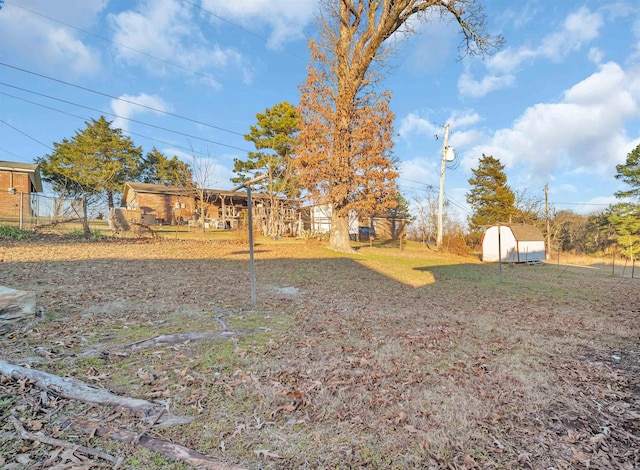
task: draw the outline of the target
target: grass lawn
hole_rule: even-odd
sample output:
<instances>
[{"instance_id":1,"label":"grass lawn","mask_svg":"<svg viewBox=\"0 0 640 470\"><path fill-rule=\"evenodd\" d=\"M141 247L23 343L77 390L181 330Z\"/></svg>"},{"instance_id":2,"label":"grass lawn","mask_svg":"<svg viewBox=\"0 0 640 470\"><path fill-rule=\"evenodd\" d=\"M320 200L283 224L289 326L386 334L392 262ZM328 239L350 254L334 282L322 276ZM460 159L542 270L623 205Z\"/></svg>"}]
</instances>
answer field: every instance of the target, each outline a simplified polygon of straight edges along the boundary
<instances>
[{"instance_id":1,"label":"grass lawn","mask_svg":"<svg viewBox=\"0 0 640 470\"><path fill-rule=\"evenodd\" d=\"M255 251L257 306L251 306L247 242L226 231L208 234L205 240L188 239L172 227L159 239L108 239L84 242L47 238L0 245L0 285L35 291L46 317L32 328L0 337L0 359L75 378L122 395L160 402L173 414L194 418L189 423L153 430L131 412L59 398L53 407L43 404L41 391L27 383L1 377L0 414L18 416L26 427L124 457L126 469L189 468L138 446L79 434L64 427L65 417L76 415L183 445L226 463L248 468L640 468L640 280L610 276L610 269L551 263L541 266L503 266L501 283L497 264L482 264L477 257L448 256L411 242L404 247L358 245L357 253L346 256L330 251L318 242L257 237ZM30 459L26 468L41 468L56 449L18 439L11 424L0 424L0 466ZM162 334L226 331L229 336L136 348L139 342Z\"/></svg>"}]
</instances>

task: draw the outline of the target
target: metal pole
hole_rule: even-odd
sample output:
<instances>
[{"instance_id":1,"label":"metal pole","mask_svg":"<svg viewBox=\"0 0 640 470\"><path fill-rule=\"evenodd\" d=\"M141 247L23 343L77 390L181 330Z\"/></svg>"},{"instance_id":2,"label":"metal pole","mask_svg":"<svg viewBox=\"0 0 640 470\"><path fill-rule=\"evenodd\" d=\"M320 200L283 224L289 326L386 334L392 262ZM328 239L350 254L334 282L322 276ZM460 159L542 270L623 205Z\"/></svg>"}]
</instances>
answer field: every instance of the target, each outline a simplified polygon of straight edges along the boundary
<instances>
[{"instance_id":1,"label":"metal pole","mask_svg":"<svg viewBox=\"0 0 640 470\"><path fill-rule=\"evenodd\" d=\"M247 189L247 199L249 240L250 268L251 298L252 307L256 305L256 290L255 275L254 254L253 231L253 220L251 196L251 185L268 177L268 175L262 175L248 181L237 187L232 189L232 193L244 187Z\"/></svg>"},{"instance_id":2,"label":"metal pole","mask_svg":"<svg viewBox=\"0 0 640 470\"><path fill-rule=\"evenodd\" d=\"M253 231L252 201L251 198L251 186L247 184L247 196L248 218L249 243L250 263L250 270L251 292L251 300L252 306L256 306L256 292L255 275L254 254Z\"/></svg>"},{"instance_id":3,"label":"metal pole","mask_svg":"<svg viewBox=\"0 0 640 470\"><path fill-rule=\"evenodd\" d=\"M501 245L501 227L502 226L498 225L498 238L499 258L499 282L502 283L502 278L503 280L502 273L502 266Z\"/></svg>"},{"instance_id":4,"label":"metal pole","mask_svg":"<svg viewBox=\"0 0 640 470\"><path fill-rule=\"evenodd\" d=\"M548 192L548 184L546 184L544 188L545 196L545 201L546 223L546 237L547 239L546 254L549 259L551 256L551 243L550 220L549 215Z\"/></svg>"},{"instance_id":5,"label":"metal pole","mask_svg":"<svg viewBox=\"0 0 640 470\"><path fill-rule=\"evenodd\" d=\"M19 229L22 230L23 230L23 196L24 194L21 190L20 194L19 203L20 203L19 212Z\"/></svg>"},{"instance_id":6,"label":"metal pole","mask_svg":"<svg viewBox=\"0 0 640 470\"><path fill-rule=\"evenodd\" d=\"M448 143L449 126L448 124L443 128L445 129L444 138L444 144L441 163L440 184L439 196L438 211L437 238L437 249L440 250L442 245L443 233L443 212L444 186L446 163L446 158Z\"/></svg>"}]
</instances>

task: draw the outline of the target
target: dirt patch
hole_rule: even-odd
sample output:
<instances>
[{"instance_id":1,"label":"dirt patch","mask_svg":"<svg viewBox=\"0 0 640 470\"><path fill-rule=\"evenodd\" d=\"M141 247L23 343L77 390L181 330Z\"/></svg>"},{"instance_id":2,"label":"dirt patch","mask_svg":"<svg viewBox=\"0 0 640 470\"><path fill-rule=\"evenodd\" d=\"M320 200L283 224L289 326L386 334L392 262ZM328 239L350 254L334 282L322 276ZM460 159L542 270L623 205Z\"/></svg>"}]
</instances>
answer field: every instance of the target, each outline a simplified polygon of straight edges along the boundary
<instances>
[{"instance_id":1,"label":"dirt patch","mask_svg":"<svg viewBox=\"0 0 640 470\"><path fill-rule=\"evenodd\" d=\"M69 419L77 416L180 444L225 463L251 468L581 468L637 468L640 464L639 327L635 310L640 303L640 286L636 280L609 278L596 271L576 273L550 266L505 268L502 285L493 266L462 258L448 258L418 249L361 249L356 256L340 257L315 243L261 240L256 248L257 306L251 307L247 245L240 242L158 241L110 241L95 243L44 241L3 245L0 284L36 292L46 317L33 328L0 338L0 359L75 378L122 395L158 402L173 414L195 418L189 423L158 429L129 411L67 400L35 388L32 382L1 379L0 415L17 417L26 430L95 448L124 459L123 468L181 468L179 464L135 445L80 434L68 427ZM55 465L112 465L96 456L59 451L53 446L18 439L14 426L4 419L0 429L0 464L14 468L48 468ZM191 340L132 347L157 336L207 332Z\"/></svg>"}]
</instances>

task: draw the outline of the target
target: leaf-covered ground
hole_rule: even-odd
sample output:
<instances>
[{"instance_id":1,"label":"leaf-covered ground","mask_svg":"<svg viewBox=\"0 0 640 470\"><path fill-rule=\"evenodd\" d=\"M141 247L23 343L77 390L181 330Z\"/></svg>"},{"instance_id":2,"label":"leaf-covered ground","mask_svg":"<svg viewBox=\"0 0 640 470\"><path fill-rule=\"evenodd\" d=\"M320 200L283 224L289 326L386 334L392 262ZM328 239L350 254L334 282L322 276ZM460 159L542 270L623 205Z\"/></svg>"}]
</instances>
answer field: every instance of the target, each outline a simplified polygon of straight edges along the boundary
<instances>
[{"instance_id":1,"label":"leaf-covered ground","mask_svg":"<svg viewBox=\"0 0 640 470\"><path fill-rule=\"evenodd\" d=\"M316 244L301 241L260 239L256 248L257 306L251 307L247 242L118 240L74 243L46 238L38 241L7 243L0 247L0 285L36 292L45 317L30 328L0 337L0 360L78 379L118 394L160 403L170 414L194 418L187 424L158 427L127 410L63 399L52 390L42 391L29 381L0 376L0 468L96 468L113 464L99 457L18 437L12 416L29 432L88 447L124 459L121 468L189 468L131 442L126 444L78 431L68 424L77 417L185 446L227 464L250 468L575 468L632 469L640 466L640 280L612 278L606 270L549 265L505 267L499 284L497 265L484 265L471 258L451 258L411 244L405 251L380 247L362 247L355 256L340 256ZM218 332L209 338L163 344L146 341L164 334Z\"/></svg>"}]
</instances>

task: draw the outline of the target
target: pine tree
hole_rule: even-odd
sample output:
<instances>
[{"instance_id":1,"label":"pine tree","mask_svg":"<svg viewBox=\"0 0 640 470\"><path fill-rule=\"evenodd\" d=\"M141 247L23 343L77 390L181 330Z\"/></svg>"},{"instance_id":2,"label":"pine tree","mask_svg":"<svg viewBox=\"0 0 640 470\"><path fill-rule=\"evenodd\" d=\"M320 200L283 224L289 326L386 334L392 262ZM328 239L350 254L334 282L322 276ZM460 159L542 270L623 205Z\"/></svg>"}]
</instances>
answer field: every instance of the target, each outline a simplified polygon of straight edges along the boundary
<instances>
[{"instance_id":1,"label":"pine tree","mask_svg":"<svg viewBox=\"0 0 640 470\"><path fill-rule=\"evenodd\" d=\"M295 173L293 161L294 153L298 143L298 116L297 109L291 104L287 102L282 102L256 115L257 124L250 127L250 132L243 137L254 144L256 151L248 154L246 160L235 159L233 172L237 174L231 181L236 184L245 182L256 176L266 174L268 178L256 184L256 190L268 193L267 206L268 217L267 231L269 235L280 235L282 209L283 209L281 197L294 198L300 196L300 190Z\"/></svg>"},{"instance_id":2,"label":"pine tree","mask_svg":"<svg viewBox=\"0 0 640 470\"><path fill-rule=\"evenodd\" d=\"M297 197L300 191L293 172L293 156L298 143L298 118L297 109L291 104L287 102L281 102L261 113L256 114L257 124L250 127L250 132L244 136L245 140L253 143L257 151L248 153L246 160L235 159L233 172L238 175L230 180L234 183L238 184L249 180L261 173L270 175L263 183L255 186L270 193L286 197Z\"/></svg>"},{"instance_id":3,"label":"pine tree","mask_svg":"<svg viewBox=\"0 0 640 470\"><path fill-rule=\"evenodd\" d=\"M473 213L469 220L469 225L472 232L478 232L485 226L497 223L510 223L516 211L515 202L515 194L507 184L507 177L504 171L504 167L498 159L483 154L477 169L472 169L473 177L468 180L471 190L467 194L467 201L473 209Z\"/></svg>"},{"instance_id":4,"label":"pine tree","mask_svg":"<svg viewBox=\"0 0 640 470\"><path fill-rule=\"evenodd\" d=\"M65 138L59 143L54 143L54 152L36 160L40 165L44 180L53 184L55 189L64 189L70 194L80 195L105 194L109 208L114 208L114 196L121 191L125 182L135 178L139 173L139 168L142 152L141 147L136 147L131 139L123 135L122 130L111 128L111 123L102 116L97 120L93 119L89 122L85 122L86 128L75 133L71 140Z\"/></svg>"},{"instance_id":5,"label":"pine tree","mask_svg":"<svg viewBox=\"0 0 640 470\"><path fill-rule=\"evenodd\" d=\"M617 236L617 243L623 253L630 258L637 258L640 251L640 144L635 149L628 154L625 164L617 165L616 167L617 173L614 177L621 180L632 188L616 192L615 196L622 199L627 198L632 201L617 204L610 207L610 212L609 221L615 228Z\"/></svg>"},{"instance_id":6,"label":"pine tree","mask_svg":"<svg viewBox=\"0 0 640 470\"><path fill-rule=\"evenodd\" d=\"M141 182L155 184L165 184L169 186L189 186L193 180L193 176L191 166L179 159L175 155L170 159L154 147L151 152L148 152L140 167L140 174L139 178Z\"/></svg>"},{"instance_id":7,"label":"pine tree","mask_svg":"<svg viewBox=\"0 0 640 470\"><path fill-rule=\"evenodd\" d=\"M627 155L625 164L621 164L616 166L617 173L614 178L621 180L632 188L631 189L616 192L615 195L618 198L635 198L639 204L640 202L640 143L636 148Z\"/></svg>"}]
</instances>

